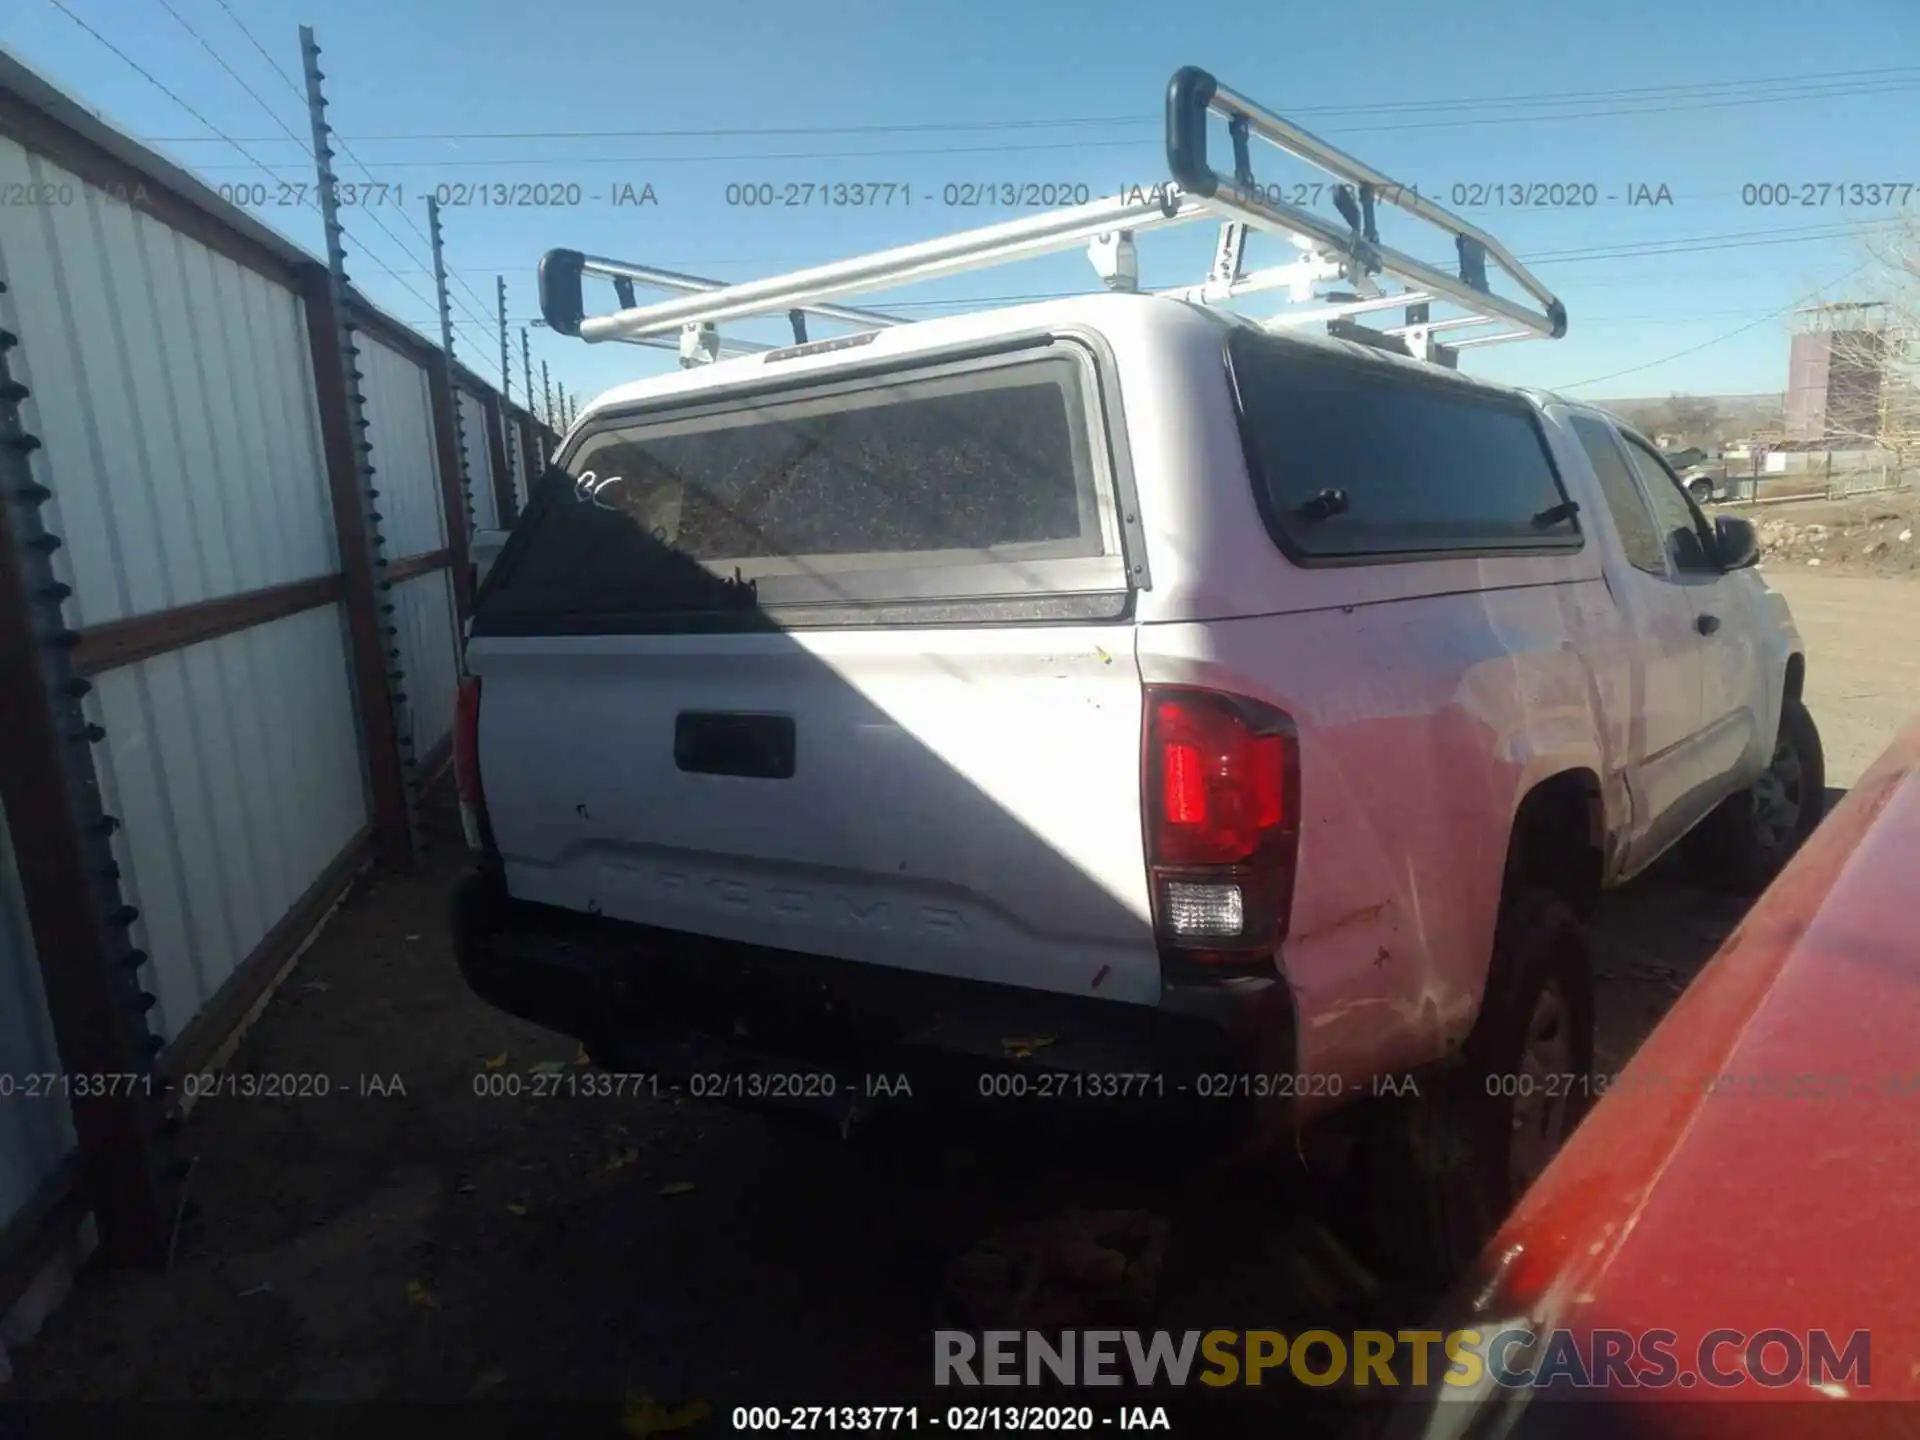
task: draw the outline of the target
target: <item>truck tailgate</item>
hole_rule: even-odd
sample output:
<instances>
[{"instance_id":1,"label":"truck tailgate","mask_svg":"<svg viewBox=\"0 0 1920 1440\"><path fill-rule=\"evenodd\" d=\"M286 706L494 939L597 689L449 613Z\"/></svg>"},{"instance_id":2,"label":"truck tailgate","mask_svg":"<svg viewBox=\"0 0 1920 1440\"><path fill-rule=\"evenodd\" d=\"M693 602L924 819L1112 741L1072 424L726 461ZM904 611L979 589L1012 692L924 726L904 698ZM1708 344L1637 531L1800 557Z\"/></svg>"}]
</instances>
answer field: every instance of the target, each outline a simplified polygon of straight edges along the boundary
<instances>
[{"instance_id":1,"label":"truck tailgate","mask_svg":"<svg viewBox=\"0 0 1920 1440\"><path fill-rule=\"evenodd\" d=\"M482 682L479 763L509 890L516 898L754 945L1141 1005L1159 999L1159 964L1150 924L1139 804L1141 689L1130 624L970 628L878 628L763 633L475 637L467 660Z\"/></svg>"}]
</instances>

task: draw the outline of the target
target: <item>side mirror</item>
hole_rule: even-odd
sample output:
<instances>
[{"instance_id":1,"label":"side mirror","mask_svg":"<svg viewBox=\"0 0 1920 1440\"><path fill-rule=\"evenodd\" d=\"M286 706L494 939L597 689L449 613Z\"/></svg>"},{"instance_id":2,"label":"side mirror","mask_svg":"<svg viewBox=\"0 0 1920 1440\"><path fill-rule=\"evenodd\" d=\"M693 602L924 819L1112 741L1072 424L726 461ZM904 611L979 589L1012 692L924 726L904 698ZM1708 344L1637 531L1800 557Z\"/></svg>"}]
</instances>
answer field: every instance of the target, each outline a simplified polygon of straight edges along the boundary
<instances>
[{"instance_id":1,"label":"side mirror","mask_svg":"<svg viewBox=\"0 0 1920 1440\"><path fill-rule=\"evenodd\" d=\"M1716 556L1723 570L1730 571L1754 566L1761 557L1757 533L1752 523L1744 519L1724 515L1715 518Z\"/></svg>"}]
</instances>

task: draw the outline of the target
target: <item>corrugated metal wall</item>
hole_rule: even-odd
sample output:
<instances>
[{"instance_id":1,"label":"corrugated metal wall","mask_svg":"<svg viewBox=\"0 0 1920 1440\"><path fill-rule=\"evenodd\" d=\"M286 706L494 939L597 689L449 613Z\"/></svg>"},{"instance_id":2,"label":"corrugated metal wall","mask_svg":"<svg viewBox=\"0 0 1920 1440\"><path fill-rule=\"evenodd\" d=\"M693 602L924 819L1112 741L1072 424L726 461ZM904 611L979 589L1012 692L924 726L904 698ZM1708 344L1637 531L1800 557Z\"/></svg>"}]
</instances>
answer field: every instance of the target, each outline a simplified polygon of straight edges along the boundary
<instances>
[{"instance_id":1,"label":"corrugated metal wall","mask_svg":"<svg viewBox=\"0 0 1920 1440\"><path fill-rule=\"evenodd\" d=\"M474 529L490 530L499 528L498 506L491 465L491 448L488 442L489 425L485 406L479 397L463 390L458 393L461 416L461 431L472 503Z\"/></svg>"},{"instance_id":2,"label":"corrugated metal wall","mask_svg":"<svg viewBox=\"0 0 1920 1440\"><path fill-rule=\"evenodd\" d=\"M429 375L422 366L388 345L363 333L359 341L370 436L389 562L441 549L448 544L433 427ZM415 756L423 762L436 744L450 732L457 680L459 633L448 575L443 569L403 581L384 597L396 607L388 622L395 626L407 701L400 728L412 735ZM470 427L484 424L484 413L477 402L469 409L462 394L468 452L484 462L485 432ZM475 502L481 502L486 470L476 471Z\"/></svg>"},{"instance_id":3,"label":"corrugated metal wall","mask_svg":"<svg viewBox=\"0 0 1920 1440\"><path fill-rule=\"evenodd\" d=\"M424 761L430 751L451 732L458 679L457 626L448 571L441 570L418 576L395 586L388 597L396 607L393 622L400 631L397 639L406 673L405 689L408 699L401 729L412 734L415 755Z\"/></svg>"},{"instance_id":4,"label":"corrugated metal wall","mask_svg":"<svg viewBox=\"0 0 1920 1440\"><path fill-rule=\"evenodd\" d=\"M447 540L432 417L431 389L427 370L397 350L361 330L357 340L369 439L371 443L387 557L391 561L444 548Z\"/></svg>"},{"instance_id":5,"label":"corrugated metal wall","mask_svg":"<svg viewBox=\"0 0 1920 1440\"><path fill-rule=\"evenodd\" d=\"M0 1138L0 1227L13 1217L76 1143L66 1100L32 1094L38 1083L29 1078L61 1070L15 862L13 844L5 814L0 812L0 1090Z\"/></svg>"},{"instance_id":6,"label":"corrugated metal wall","mask_svg":"<svg viewBox=\"0 0 1920 1440\"><path fill-rule=\"evenodd\" d=\"M159 999L150 1019L154 1032L171 1041L369 820L338 607L328 605L162 655L98 676L94 699L109 739L97 756L105 808L125 820L115 840L126 900L141 910L138 942L153 956L149 988Z\"/></svg>"},{"instance_id":7,"label":"corrugated metal wall","mask_svg":"<svg viewBox=\"0 0 1920 1440\"><path fill-rule=\"evenodd\" d=\"M74 587L69 619L87 625L335 572L339 568L302 310L294 294L0 138L0 189L11 183L71 186L75 204L0 207L0 266L22 343L12 363L32 392L25 414L46 448L34 456L55 496L47 523L63 537L62 578Z\"/></svg>"},{"instance_id":8,"label":"corrugated metal wall","mask_svg":"<svg viewBox=\"0 0 1920 1440\"><path fill-rule=\"evenodd\" d=\"M527 505L528 495L524 444L526 431L518 419L508 419L508 461L511 470L517 513L524 513Z\"/></svg>"},{"instance_id":9,"label":"corrugated metal wall","mask_svg":"<svg viewBox=\"0 0 1920 1440\"><path fill-rule=\"evenodd\" d=\"M0 275L10 284L0 314L20 336L14 371L29 386L26 425L44 444L31 457L36 477L53 492L46 523L66 542L55 558L73 592L68 618L82 627L335 573L339 564L303 310L295 293L0 139L0 181L72 187L74 204L0 208ZM142 911L131 938L151 957L142 983L159 997L154 1029L171 1039L335 858L368 818L349 686L349 650L338 606L327 606L100 674L84 706L107 735L95 751L108 811L124 818L114 841L125 897Z\"/></svg>"},{"instance_id":10,"label":"corrugated metal wall","mask_svg":"<svg viewBox=\"0 0 1920 1440\"><path fill-rule=\"evenodd\" d=\"M380 695L354 693L391 660L377 626L390 623L403 672L401 726L417 759L430 762L451 731L461 644L448 552L465 547L464 516L451 518L441 471L449 436L435 424L432 344L356 300L354 313L394 342L357 330L382 556L417 570L382 593L338 553L341 533L359 543L357 520L335 518L353 499L344 464L351 417L337 385L317 386L306 319L321 313L324 262L260 225L9 58L1 58L0 324L20 338L7 361L27 390L20 422L39 441L22 501L60 544L51 561L69 595L61 618L77 632L70 673L92 681L79 706L103 732L87 767L30 723L0 761L15 815L0 817L0 1227L60 1169L76 1145L74 1115L63 1101L23 1099L19 1077L62 1070L15 857L58 860L41 943L103 899L69 878L84 856L35 807L51 800L30 781L74 765L118 823L111 840L119 903L137 907L127 944L147 953L138 982L156 998L148 1023L167 1042L197 1032L172 1059L201 1065L228 1036L229 1017L208 1005L251 959L259 980L275 973L346 879L370 825L396 862L412 853L400 767ZM458 369L475 520L497 527L485 380ZM130 1253L148 1244L155 1201L129 1187L81 1195ZM105 953L71 956L76 1005L124 997L118 930ZM70 1057L78 1070L138 1066L145 1054L117 1040L83 1045ZM116 1162L136 1158L83 1108L81 1131ZM5 684L29 676L35 660L8 645ZM0 1268L0 1308L13 1303L14 1251ZM516 435L508 462L524 495ZM127 178L150 190L131 208Z\"/></svg>"}]
</instances>

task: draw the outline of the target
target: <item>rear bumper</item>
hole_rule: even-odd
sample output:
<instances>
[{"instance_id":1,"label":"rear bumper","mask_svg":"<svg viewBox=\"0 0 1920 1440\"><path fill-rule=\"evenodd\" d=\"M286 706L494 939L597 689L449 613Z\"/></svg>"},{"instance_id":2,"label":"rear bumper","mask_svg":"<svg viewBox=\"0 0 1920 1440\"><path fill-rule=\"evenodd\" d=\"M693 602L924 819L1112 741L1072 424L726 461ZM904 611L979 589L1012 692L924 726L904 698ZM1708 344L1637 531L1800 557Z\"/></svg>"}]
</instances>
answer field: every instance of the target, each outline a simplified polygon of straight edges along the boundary
<instances>
[{"instance_id":1,"label":"rear bumper","mask_svg":"<svg viewBox=\"0 0 1920 1440\"><path fill-rule=\"evenodd\" d=\"M892 1095L904 1076L914 1100L1032 1099L1087 1103L1161 1101L1184 1110L1191 1101L1238 1129L1255 1111L1240 1101L1258 1091L1239 1077L1290 1074L1293 1029L1287 987L1276 981L1228 981L1167 987L1159 1008L1090 1000L720 941L515 900L483 869L455 891L453 922L459 966L474 993L499 1009L580 1040L601 1064L717 1099ZM832 1086L795 1080L801 1073L832 1076Z\"/></svg>"}]
</instances>

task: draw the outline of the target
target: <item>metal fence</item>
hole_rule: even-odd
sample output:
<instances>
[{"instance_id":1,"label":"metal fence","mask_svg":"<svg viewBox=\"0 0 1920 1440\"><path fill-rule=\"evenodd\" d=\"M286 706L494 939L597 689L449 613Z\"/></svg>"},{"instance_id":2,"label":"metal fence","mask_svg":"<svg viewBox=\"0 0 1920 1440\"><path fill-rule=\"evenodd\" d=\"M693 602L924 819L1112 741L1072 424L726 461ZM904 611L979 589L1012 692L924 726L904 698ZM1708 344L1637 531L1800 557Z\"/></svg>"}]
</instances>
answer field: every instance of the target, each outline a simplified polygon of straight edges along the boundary
<instances>
[{"instance_id":1,"label":"metal fence","mask_svg":"<svg viewBox=\"0 0 1920 1440\"><path fill-rule=\"evenodd\" d=\"M1825 478L1829 498L1869 494L1901 488L1909 482L1896 456L1888 454L1875 456L1872 463L1834 471Z\"/></svg>"},{"instance_id":2,"label":"metal fence","mask_svg":"<svg viewBox=\"0 0 1920 1440\"><path fill-rule=\"evenodd\" d=\"M519 419L510 417L508 423L508 436L507 453L516 512L525 510L529 500L528 447L530 442L529 427Z\"/></svg>"},{"instance_id":3,"label":"metal fence","mask_svg":"<svg viewBox=\"0 0 1920 1440\"><path fill-rule=\"evenodd\" d=\"M460 433L466 477L469 485L474 528L484 530L500 529L498 494L492 467L492 447L489 443L488 407L478 395L464 389L459 392L461 415Z\"/></svg>"},{"instance_id":4,"label":"metal fence","mask_svg":"<svg viewBox=\"0 0 1920 1440\"><path fill-rule=\"evenodd\" d=\"M1913 484L1914 468L1893 450L1874 448L1776 451L1729 462L1717 472L1707 472L1717 500L1752 503L1769 503L1814 498L1836 499L1902 489Z\"/></svg>"},{"instance_id":5,"label":"metal fence","mask_svg":"<svg viewBox=\"0 0 1920 1440\"><path fill-rule=\"evenodd\" d=\"M128 1077L110 1095L57 1086L33 1106L0 1095L0 1318L93 1213L102 1247L122 1261L156 1260L180 1169L169 1080L218 1060L362 867L376 857L403 867L414 860L418 797L447 761L470 576L470 531L512 523L542 424L427 340L334 284L327 263L292 246L10 59L0 55L0 188L49 203L0 206L0 1088L54 1074Z\"/></svg>"}]
</instances>

